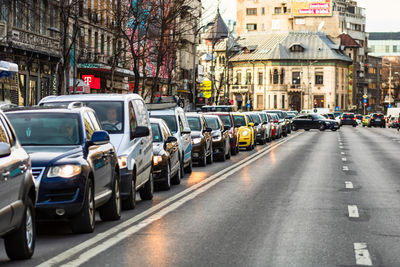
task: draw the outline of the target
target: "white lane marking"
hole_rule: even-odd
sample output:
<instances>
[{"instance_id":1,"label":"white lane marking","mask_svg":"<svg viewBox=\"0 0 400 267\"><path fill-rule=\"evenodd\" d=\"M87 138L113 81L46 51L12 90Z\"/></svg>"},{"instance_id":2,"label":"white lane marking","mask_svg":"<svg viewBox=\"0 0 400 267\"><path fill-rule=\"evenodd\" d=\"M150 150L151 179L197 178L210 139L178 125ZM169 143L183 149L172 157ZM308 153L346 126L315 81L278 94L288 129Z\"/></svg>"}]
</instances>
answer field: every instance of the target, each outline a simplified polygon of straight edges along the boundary
<instances>
[{"instance_id":1,"label":"white lane marking","mask_svg":"<svg viewBox=\"0 0 400 267\"><path fill-rule=\"evenodd\" d=\"M345 152L341 152L341 155L345 155L346 153Z\"/></svg>"},{"instance_id":2,"label":"white lane marking","mask_svg":"<svg viewBox=\"0 0 400 267\"><path fill-rule=\"evenodd\" d=\"M165 200L144 212L137 215L111 228L104 232L100 233L76 246L67 250L36 266L38 267L57 266L71 258L76 258L78 254L84 252L86 258L80 256L79 258L81 263L75 263L78 265L92 259L86 256L90 252L92 258L109 247L108 244L118 236L118 240L116 243L127 237L126 232L132 229L137 231L154 221L177 208L181 205L190 200L192 195L196 196L245 167L255 161L261 158L274 149L296 137L303 132L299 132L286 139L282 140L271 146L267 147L252 155L215 174L177 194ZM94 247L90 250L86 249L107 238L107 240L99 245ZM135 226L131 226L138 221L145 218L150 215L151 216ZM174 202L174 201L182 197L184 197L178 201ZM127 230L124 230L129 227L131 227ZM205 187L204 191L201 190ZM67 264L69 266L73 265Z\"/></svg>"},{"instance_id":3,"label":"white lane marking","mask_svg":"<svg viewBox=\"0 0 400 267\"><path fill-rule=\"evenodd\" d=\"M343 146L343 143L339 143L340 146Z\"/></svg>"},{"instance_id":4,"label":"white lane marking","mask_svg":"<svg viewBox=\"0 0 400 267\"><path fill-rule=\"evenodd\" d=\"M346 189L354 189L354 186L352 182L348 181L346 181L345 184Z\"/></svg>"},{"instance_id":5,"label":"white lane marking","mask_svg":"<svg viewBox=\"0 0 400 267\"><path fill-rule=\"evenodd\" d=\"M349 167L347 166L343 166L343 171L349 171Z\"/></svg>"},{"instance_id":6,"label":"white lane marking","mask_svg":"<svg viewBox=\"0 0 400 267\"><path fill-rule=\"evenodd\" d=\"M342 160L344 162L348 161L347 160L347 158L343 157Z\"/></svg>"},{"instance_id":7,"label":"white lane marking","mask_svg":"<svg viewBox=\"0 0 400 267\"><path fill-rule=\"evenodd\" d=\"M372 262L370 254L368 250L367 245L366 243L354 243L354 247L356 262L357 265L372 266Z\"/></svg>"},{"instance_id":8,"label":"white lane marking","mask_svg":"<svg viewBox=\"0 0 400 267\"><path fill-rule=\"evenodd\" d=\"M348 205L348 209L349 217L352 218L359 218L359 214L358 207L355 205Z\"/></svg>"},{"instance_id":9,"label":"white lane marking","mask_svg":"<svg viewBox=\"0 0 400 267\"><path fill-rule=\"evenodd\" d=\"M344 149L344 147L343 146L339 146L340 149Z\"/></svg>"}]
</instances>

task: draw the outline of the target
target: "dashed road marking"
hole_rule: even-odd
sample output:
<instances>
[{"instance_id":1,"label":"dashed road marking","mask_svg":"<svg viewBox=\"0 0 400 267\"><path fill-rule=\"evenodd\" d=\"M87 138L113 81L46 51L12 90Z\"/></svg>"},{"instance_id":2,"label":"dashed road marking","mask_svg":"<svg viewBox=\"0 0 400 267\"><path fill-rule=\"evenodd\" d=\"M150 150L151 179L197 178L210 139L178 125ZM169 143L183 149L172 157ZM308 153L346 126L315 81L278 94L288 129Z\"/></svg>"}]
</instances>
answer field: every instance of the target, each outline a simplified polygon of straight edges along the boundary
<instances>
[{"instance_id":1,"label":"dashed road marking","mask_svg":"<svg viewBox=\"0 0 400 267\"><path fill-rule=\"evenodd\" d=\"M343 162L347 162L347 158L343 157L342 160Z\"/></svg>"},{"instance_id":2,"label":"dashed road marking","mask_svg":"<svg viewBox=\"0 0 400 267\"><path fill-rule=\"evenodd\" d=\"M343 143L339 143L340 146L343 146Z\"/></svg>"},{"instance_id":3,"label":"dashed road marking","mask_svg":"<svg viewBox=\"0 0 400 267\"><path fill-rule=\"evenodd\" d=\"M339 146L340 149L344 149L344 147L343 146Z\"/></svg>"},{"instance_id":4,"label":"dashed road marking","mask_svg":"<svg viewBox=\"0 0 400 267\"><path fill-rule=\"evenodd\" d=\"M366 243L354 243L354 249L356 261L357 266L358 265L369 266L373 266L370 254L368 250L367 245Z\"/></svg>"},{"instance_id":5,"label":"dashed road marking","mask_svg":"<svg viewBox=\"0 0 400 267\"><path fill-rule=\"evenodd\" d=\"M349 167L347 166L343 166L343 171L349 171Z\"/></svg>"},{"instance_id":6,"label":"dashed road marking","mask_svg":"<svg viewBox=\"0 0 400 267\"><path fill-rule=\"evenodd\" d=\"M355 205L349 205L348 208L348 213L350 218L359 218L359 214L358 207Z\"/></svg>"},{"instance_id":7,"label":"dashed road marking","mask_svg":"<svg viewBox=\"0 0 400 267\"><path fill-rule=\"evenodd\" d=\"M352 182L348 181L346 181L345 184L346 189L354 189L354 186Z\"/></svg>"},{"instance_id":8,"label":"dashed road marking","mask_svg":"<svg viewBox=\"0 0 400 267\"><path fill-rule=\"evenodd\" d=\"M341 152L341 155L346 155L346 153L345 152Z\"/></svg>"}]
</instances>

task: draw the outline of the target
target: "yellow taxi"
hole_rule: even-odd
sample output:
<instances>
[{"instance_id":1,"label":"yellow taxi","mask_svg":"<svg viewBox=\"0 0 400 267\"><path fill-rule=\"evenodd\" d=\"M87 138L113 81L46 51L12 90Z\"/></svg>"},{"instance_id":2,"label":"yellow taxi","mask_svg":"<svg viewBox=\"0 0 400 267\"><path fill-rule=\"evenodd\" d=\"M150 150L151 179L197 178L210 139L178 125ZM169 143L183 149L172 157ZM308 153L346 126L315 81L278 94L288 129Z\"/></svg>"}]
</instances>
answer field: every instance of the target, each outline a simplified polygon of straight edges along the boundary
<instances>
[{"instance_id":1,"label":"yellow taxi","mask_svg":"<svg viewBox=\"0 0 400 267\"><path fill-rule=\"evenodd\" d=\"M233 113L234 124L237 129L238 127L238 135L239 147L241 148L245 148L248 150L253 150L255 147L255 138L254 123L250 122L245 114L239 113Z\"/></svg>"}]
</instances>

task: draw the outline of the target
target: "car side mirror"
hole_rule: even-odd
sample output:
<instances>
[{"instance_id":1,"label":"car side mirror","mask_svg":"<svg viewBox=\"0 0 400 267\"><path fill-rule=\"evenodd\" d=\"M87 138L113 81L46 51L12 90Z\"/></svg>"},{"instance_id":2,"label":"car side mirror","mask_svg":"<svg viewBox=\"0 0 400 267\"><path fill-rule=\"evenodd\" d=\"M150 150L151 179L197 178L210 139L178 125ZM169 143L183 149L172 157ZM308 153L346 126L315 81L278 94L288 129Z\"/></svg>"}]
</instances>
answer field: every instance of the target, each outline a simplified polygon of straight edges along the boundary
<instances>
[{"instance_id":1,"label":"car side mirror","mask_svg":"<svg viewBox=\"0 0 400 267\"><path fill-rule=\"evenodd\" d=\"M232 128L229 126L225 125L224 127L224 131L228 131Z\"/></svg>"},{"instance_id":2,"label":"car side mirror","mask_svg":"<svg viewBox=\"0 0 400 267\"><path fill-rule=\"evenodd\" d=\"M254 123L250 122L249 125L250 127L254 127L256 125Z\"/></svg>"},{"instance_id":3,"label":"car side mirror","mask_svg":"<svg viewBox=\"0 0 400 267\"><path fill-rule=\"evenodd\" d=\"M254 126L259 126L259 123L254 123Z\"/></svg>"},{"instance_id":4,"label":"car side mirror","mask_svg":"<svg viewBox=\"0 0 400 267\"><path fill-rule=\"evenodd\" d=\"M110 142L110 138L108 132L104 131L95 131L92 135L92 137L90 141L89 142L89 146L96 145L102 145L106 144Z\"/></svg>"},{"instance_id":5,"label":"car side mirror","mask_svg":"<svg viewBox=\"0 0 400 267\"><path fill-rule=\"evenodd\" d=\"M206 128L205 132L206 130L206 132L211 133L212 132L212 128L208 128L210 127Z\"/></svg>"},{"instance_id":6,"label":"car side mirror","mask_svg":"<svg viewBox=\"0 0 400 267\"><path fill-rule=\"evenodd\" d=\"M6 157L10 155L11 153L11 149L9 144L2 142L0 142L0 157Z\"/></svg>"},{"instance_id":7,"label":"car side mirror","mask_svg":"<svg viewBox=\"0 0 400 267\"><path fill-rule=\"evenodd\" d=\"M148 127L144 126L137 126L134 131L131 132L131 138L133 139L135 138L146 137L150 135L150 131Z\"/></svg>"},{"instance_id":8,"label":"car side mirror","mask_svg":"<svg viewBox=\"0 0 400 267\"><path fill-rule=\"evenodd\" d=\"M187 127L185 127L182 132L182 135L187 134L191 134L191 129Z\"/></svg>"},{"instance_id":9,"label":"car side mirror","mask_svg":"<svg viewBox=\"0 0 400 267\"><path fill-rule=\"evenodd\" d=\"M178 141L176 137L172 136L169 136L165 142L166 144L176 142Z\"/></svg>"}]
</instances>

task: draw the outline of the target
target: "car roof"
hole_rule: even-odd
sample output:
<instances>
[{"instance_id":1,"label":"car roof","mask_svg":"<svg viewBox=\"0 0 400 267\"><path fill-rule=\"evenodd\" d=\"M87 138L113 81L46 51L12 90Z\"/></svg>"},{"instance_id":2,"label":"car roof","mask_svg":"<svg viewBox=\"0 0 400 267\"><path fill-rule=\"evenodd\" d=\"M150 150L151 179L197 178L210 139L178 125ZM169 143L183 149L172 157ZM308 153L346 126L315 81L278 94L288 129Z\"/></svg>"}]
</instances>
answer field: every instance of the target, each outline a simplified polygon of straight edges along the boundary
<instances>
[{"instance_id":1,"label":"car roof","mask_svg":"<svg viewBox=\"0 0 400 267\"><path fill-rule=\"evenodd\" d=\"M102 100L115 101L122 101L126 99L135 99L142 100L141 96L137 94L76 94L74 95L50 96L44 98L40 101L47 102L54 102L75 101L77 102L82 101L88 101L93 100L98 101Z\"/></svg>"},{"instance_id":2,"label":"car roof","mask_svg":"<svg viewBox=\"0 0 400 267\"><path fill-rule=\"evenodd\" d=\"M203 116L205 114L193 112L184 113L186 114L186 117L199 117L199 118Z\"/></svg>"},{"instance_id":3,"label":"car roof","mask_svg":"<svg viewBox=\"0 0 400 267\"><path fill-rule=\"evenodd\" d=\"M150 117L150 123L154 123L159 124L163 121L163 119L157 118L152 117L151 119Z\"/></svg>"},{"instance_id":4,"label":"car roof","mask_svg":"<svg viewBox=\"0 0 400 267\"><path fill-rule=\"evenodd\" d=\"M219 116L217 115L209 114L205 114L205 117L208 118L214 118L219 119Z\"/></svg>"},{"instance_id":5,"label":"car roof","mask_svg":"<svg viewBox=\"0 0 400 267\"><path fill-rule=\"evenodd\" d=\"M62 106L35 106L31 107L20 107L8 109L4 112L7 113L23 113L30 112L51 113L71 113L76 114L80 113L85 110L88 110L93 111L93 109L84 106L80 107L76 107L70 108Z\"/></svg>"}]
</instances>

